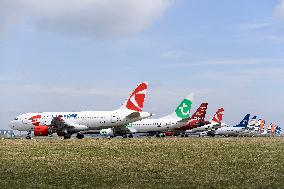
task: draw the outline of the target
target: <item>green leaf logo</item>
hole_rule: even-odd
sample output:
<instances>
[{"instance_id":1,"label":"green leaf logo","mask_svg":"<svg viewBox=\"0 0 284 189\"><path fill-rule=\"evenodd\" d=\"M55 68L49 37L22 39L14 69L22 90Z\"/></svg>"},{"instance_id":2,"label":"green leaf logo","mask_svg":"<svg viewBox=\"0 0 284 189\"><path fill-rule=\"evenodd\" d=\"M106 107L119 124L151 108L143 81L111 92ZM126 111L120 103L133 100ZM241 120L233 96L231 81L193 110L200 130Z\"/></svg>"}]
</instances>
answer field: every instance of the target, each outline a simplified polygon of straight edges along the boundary
<instances>
[{"instance_id":1,"label":"green leaf logo","mask_svg":"<svg viewBox=\"0 0 284 189\"><path fill-rule=\"evenodd\" d=\"M189 118L191 106L192 106L192 102L190 100L186 99L185 98L177 108L175 111L177 116L183 119Z\"/></svg>"}]
</instances>

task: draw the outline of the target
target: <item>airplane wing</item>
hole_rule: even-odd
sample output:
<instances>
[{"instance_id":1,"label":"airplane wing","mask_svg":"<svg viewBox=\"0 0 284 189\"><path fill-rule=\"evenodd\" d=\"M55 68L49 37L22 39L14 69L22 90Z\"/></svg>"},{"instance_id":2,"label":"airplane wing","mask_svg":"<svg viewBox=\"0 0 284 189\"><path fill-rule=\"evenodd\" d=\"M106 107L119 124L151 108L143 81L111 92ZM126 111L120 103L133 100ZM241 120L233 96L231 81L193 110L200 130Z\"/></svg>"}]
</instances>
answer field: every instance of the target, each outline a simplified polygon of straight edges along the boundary
<instances>
[{"instance_id":1,"label":"airplane wing","mask_svg":"<svg viewBox=\"0 0 284 189\"><path fill-rule=\"evenodd\" d=\"M130 113L127 117L127 118L131 119L140 117L140 112L134 112Z\"/></svg>"},{"instance_id":2,"label":"airplane wing","mask_svg":"<svg viewBox=\"0 0 284 189\"><path fill-rule=\"evenodd\" d=\"M179 122L185 123L189 123L191 119L192 118L184 118L186 119L181 119L177 122L181 123Z\"/></svg>"},{"instance_id":3,"label":"airplane wing","mask_svg":"<svg viewBox=\"0 0 284 189\"><path fill-rule=\"evenodd\" d=\"M62 117L64 116L57 116L59 117L54 117L52 120L50 125L49 126L51 131L54 132L62 131L67 130L75 131L88 130L89 128L87 126L78 124L72 123L66 120L65 121Z\"/></svg>"}]
</instances>

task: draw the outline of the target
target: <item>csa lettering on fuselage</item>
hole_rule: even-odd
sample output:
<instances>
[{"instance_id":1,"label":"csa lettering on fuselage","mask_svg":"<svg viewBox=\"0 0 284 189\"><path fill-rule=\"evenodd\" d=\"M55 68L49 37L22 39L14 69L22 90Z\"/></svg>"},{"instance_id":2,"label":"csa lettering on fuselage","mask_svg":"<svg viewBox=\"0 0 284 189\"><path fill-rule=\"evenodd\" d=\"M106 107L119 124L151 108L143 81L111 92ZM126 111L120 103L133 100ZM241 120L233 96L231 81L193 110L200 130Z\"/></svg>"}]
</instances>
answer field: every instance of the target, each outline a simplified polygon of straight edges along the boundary
<instances>
[{"instance_id":1,"label":"csa lettering on fuselage","mask_svg":"<svg viewBox=\"0 0 284 189\"><path fill-rule=\"evenodd\" d=\"M78 117L78 114L66 114L68 115L64 115L64 118L71 119L69 118L74 118L74 119Z\"/></svg>"}]
</instances>

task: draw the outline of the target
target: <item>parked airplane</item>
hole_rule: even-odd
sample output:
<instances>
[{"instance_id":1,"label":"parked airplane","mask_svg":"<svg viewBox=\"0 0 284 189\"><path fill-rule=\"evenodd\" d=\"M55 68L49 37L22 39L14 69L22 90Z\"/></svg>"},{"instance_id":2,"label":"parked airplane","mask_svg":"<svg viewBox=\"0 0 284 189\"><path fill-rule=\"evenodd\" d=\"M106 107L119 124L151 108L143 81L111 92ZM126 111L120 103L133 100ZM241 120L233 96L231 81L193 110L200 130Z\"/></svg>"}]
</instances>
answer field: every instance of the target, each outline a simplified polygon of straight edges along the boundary
<instances>
[{"instance_id":1,"label":"parked airplane","mask_svg":"<svg viewBox=\"0 0 284 189\"><path fill-rule=\"evenodd\" d=\"M182 137L187 136L185 133L185 131L191 128L193 128L209 123L206 121L204 121L206 113L207 107L208 107L208 103L202 103L198 108L194 114L190 117L190 120L188 124L182 125L182 126L170 131L165 132L165 135L168 136L177 136L181 135Z\"/></svg>"},{"instance_id":2,"label":"parked airplane","mask_svg":"<svg viewBox=\"0 0 284 189\"><path fill-rule=\"evenodd\" d=\"M28 113L17 116L9 125L13 130L28 131L27 139L31 139L31 131L34 131L34 136L47 136L55 133L59 136L64 136L64 139L70 139L72 134L77 133L77 138L80 139L85 138L81 131L92 130L99 130L108 128L112 127L116 127L140 120L146 118L151 117L153 114L146 112L142 112L145 97L148 86L147 82L143 82L138 85L134 90L129 97L125 102L119 109L112 111L92 111L70 112L54 112L32 113Z\"/></svg>"},{"instance_id":3,"label":"parked airplane","mask_svg":"<svg viewBox=\"0 0 284 189\"><path fill-rule=\"evenodd\" d=\"M226 126L219 128L214 132L214 135L229 136L237 136L241 133L247 130L248 121L249 121L250 114L247 114L243 119L238 125L232 127Z\"/></svg>"},{"instance_id":4,"label":"parked airplane","mask_svg":"<svg viewBox=\"0 0 284 189\"><path fill-rule=\"evenodd\" d=\"M181 133L182 133L187 130L195 128L203 125L211 123L209 121L205 121L205 118L208 106L208 103L201 103L201 104L194 114L191 116L190 121L187 125L183 125L183 126L177 129L175 129Z\"/></svg>"},{"instance_id":5,"label":"parked airplane","mask_svg":"<svg viewBox=\"0 0 284 189\"><path fill-rule=\"evenodd\" d=\"M193 100L193 93L191 93L182 100L182 101L172 114L169 115L161 118L155 119L144 119L140 121L129 123L126 127L124 126L105 129L101 130L100 134L104 136L109 136L111 137L119 135L127 136L125 135L128 134L130 135L127 137L133 137L133 134L136 133L142 134L143 133L151 135L155 135L159 137L161 132L168 131L186 124L188 124L189 120L190 112Z\"/></svg>"},{"instance_id":6,"label":"parked airplane","mask_svg":"<svg viewBox=\"0 0 284 189\"><path fill-rule=\"evenodd\" d=\"M209 124L202 125L202 126L191 129L186 131L187 134L190 134L195 133L200 135L198 136L206 136L206 135L210 136L214 136L214 133L216 129L223 127L227 127L227 124L223 123L222 123L224 112L224 108L219 108L216 112L213 117L209 123Z\"/></svg>"},{"instance_id":7,"label":"parked airplane","mask_svg":"<svg viewBox=\"0 0 284 189\"><path fill-rule=\"evenodd\" d=\"M257 116L253 116L250 122L248 123L247 127L246 131L245 129L242 133L239 134L242 136L254 136L259 134L259 125L257 120Z\"/></svg>"}]
</instances>

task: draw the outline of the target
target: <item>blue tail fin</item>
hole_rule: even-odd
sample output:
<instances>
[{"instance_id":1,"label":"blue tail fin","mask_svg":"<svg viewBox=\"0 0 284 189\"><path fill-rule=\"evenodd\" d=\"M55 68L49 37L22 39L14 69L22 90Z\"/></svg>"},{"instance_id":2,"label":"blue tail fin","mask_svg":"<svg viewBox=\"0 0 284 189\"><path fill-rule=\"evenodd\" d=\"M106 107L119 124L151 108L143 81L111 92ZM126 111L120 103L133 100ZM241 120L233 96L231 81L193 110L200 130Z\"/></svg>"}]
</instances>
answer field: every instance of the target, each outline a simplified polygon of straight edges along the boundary
<instances>
[{"instance_id":1,"label":"blue tail fin","mask_svg":"<svg viewBox=\"0 0 284 189\"><path fill-rule=\"evenodd\" d=\"M256 120L257 116L253 116L251 120L251 121Z\"/></svg>"},{"instance_id":2,"label":"blue tail fin","mask_svg":"<svg viewBox=\"0 0 284 189\"><path fill-rule=\"evenodd\" d=\"M251 114L247 114L239 124L233 127L245 127L246 128L247 127L250 115Z\"/></svg>"},{"instance_id":3,"label":"blue tail fin","mask_svg":"<svg viewBox=\"0 0 284 189\"><path fill-rule=\"evenodd\" d=\"M282 131L281 127L277 126L276 129L276 134L281 134L281 129Z\"/></svg>"}]
</instances>

